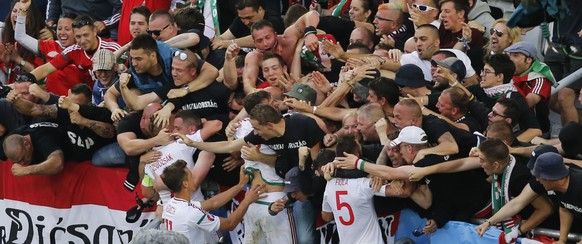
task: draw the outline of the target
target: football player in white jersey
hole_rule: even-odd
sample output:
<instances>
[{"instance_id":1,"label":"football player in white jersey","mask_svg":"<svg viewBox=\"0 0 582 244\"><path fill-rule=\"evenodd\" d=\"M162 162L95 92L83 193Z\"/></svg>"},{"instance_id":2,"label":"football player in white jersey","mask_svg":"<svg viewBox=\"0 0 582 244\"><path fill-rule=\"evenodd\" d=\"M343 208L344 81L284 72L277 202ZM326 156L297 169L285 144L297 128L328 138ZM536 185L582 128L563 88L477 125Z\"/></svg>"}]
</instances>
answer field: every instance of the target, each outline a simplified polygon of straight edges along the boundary
<instances>
[{"instance_id":1,"label":"football player in white jersey","mask_svg":"<svg viewBox=\"0 0 582 244\"><path fill-rule=\"evenodd\" d=\"M195 190L189 199L195 201L202 201L204 198L199 188L200 184L206 176L212 165L215 154L203 151L200 154L196 163L194 163L192 155L196 152L196 148L189 147L176 141L173 142L167 145L154 147L152 150L156 151L158 156L154 157L149 154L143 157L140 163L143 167L145 173L142 182L141 186L144 197L150 199L155 198L156 190L154 190L154 180L158 175L162 174L163 170L177 160L184 160L187 164L187 168L191 170L195 180ZM189 110L187 111L181 111L177 113L174 119L172 131L175 133L183 133L192 140L197 141L202 141L211 136L220 130L222 126L221 122L217 120L209 121L205 122L203 128L201 120L194 111ZM157 190L162 204L171 198L169 190L161 188ZM148 162L146 165L143 161ZM147 157L150 157L149 162Z\"/></svg>"},{"instance_id":2,"label":"football player in white jersey","mask_svg":"<svg viewBox=\"0 0 582 244\"><path fill-rule=\"evenodd\" d=\"M186 166L186 162L182 160L178 160L171 165L164 169L161 179L168 188L175 194L164 207L163 216L166 229L183 234L189 239L190 243L218 243L217 231L232 230L242 219L250 204L262 198L260 195L265 189L265 185L258 185L247 191L244 199L236 210L227 218L222 218L206 212L217 209L232 199L245 186L248 181L249 177L244 174L244 169L241 168L239 184L224 192L202 202L188 200L191 194L197 188L193 174Z\"/></svg>"},{"instance_id":3,"label":"football player in white jersey","mask_svg":"<svg viewBox=\"0 0 582 244\"><path fill-rule=\"evenodd\" d=\"M265 194L267 197L261 201L258 201L250 205L248 212L245 216L245 243L293 243L296 237L293 231L294 222L292 222L292 210L282 212L273 216L268 213L267 209L272 202L286 195L283 191L284 185L284 179L277 175L273 166L260 162L260 160L251 160L245 159L245 172L252 176L252 185L266 185ZM265 91L258 91L248 95L243 101L244 108L250 111L256 105L260 103L265 104L271 104L273 98ZM243 138L253 130L250 120L247 118L242 120L234 135L234 139ZM247 153L256 150L263 155L276 155L275 151L265 145L252 146L244 147L240 150Z\"/></svg>"}]
</instances>

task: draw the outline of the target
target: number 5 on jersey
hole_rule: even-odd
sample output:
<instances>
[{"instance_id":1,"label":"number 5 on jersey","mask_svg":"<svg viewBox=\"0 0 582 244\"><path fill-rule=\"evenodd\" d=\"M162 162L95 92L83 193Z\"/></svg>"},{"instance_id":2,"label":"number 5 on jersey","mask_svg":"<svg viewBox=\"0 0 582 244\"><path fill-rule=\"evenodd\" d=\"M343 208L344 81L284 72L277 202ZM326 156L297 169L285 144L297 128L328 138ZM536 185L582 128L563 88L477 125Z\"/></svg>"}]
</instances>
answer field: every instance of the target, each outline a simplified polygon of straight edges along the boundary
<instances>
[{"instance_id":1,"label":"number 5 on jersey","mask_svg":"<svg viewBox=\"0 0 582 244\"><path fill-rule=\"evenodd\" d=\"M343 216L339 216L340 223L346 226L352 225L354 222L354 214L351 206L346 202L341 202L340 200L340 196L342 195L346 195L349 193L346 191L336 191L336 206L338 211L339 211L343 208L347 208L349 216L349 218L347 221Z\"/></svg>"}]
</instances>

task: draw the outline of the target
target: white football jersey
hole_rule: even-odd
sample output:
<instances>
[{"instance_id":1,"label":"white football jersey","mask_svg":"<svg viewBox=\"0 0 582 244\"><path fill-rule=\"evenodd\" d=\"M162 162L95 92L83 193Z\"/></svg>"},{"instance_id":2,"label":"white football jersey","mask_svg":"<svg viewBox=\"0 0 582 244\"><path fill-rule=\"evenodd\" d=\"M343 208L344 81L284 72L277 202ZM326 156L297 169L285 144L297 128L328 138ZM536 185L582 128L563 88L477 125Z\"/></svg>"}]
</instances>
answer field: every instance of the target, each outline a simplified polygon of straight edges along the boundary
<instances>
[{"instance_id":1,"label":"white football jersey","mask_svg":"<svg viewBox=\"0 0 582 244\"><path fill-rule=\"evenodd\" d=\"M186 236L191 244L198 243L202 244L219 242L217 232L220 226L220 221L219 217L213 215L201 209L199 201L189 202L183 199L176 198L172 198L165 204L162 216L167 230L180 233Z\"/></svg>"},{"instance_id":2,"label":"white football jersey","mask_svg":"<svg viewBox=\"0 0 582 244\"><path fill-rule=\"evenodd\" d=\"M270 185L284 186L284 179L276 174L274 167L257 161L251 161L245 159L244 162L245 170L252 175L252 171L259 171L264 182ZM253 130L253 128L248 117L240 122L240 125L235 134L235 138L243 138ZM267 155L275 155L276 153L274 150L263 144L257 146L259 149L260 153Z\"/></svg>"},{"instance_id":3,"label":"white football jersey","mask_svg":"<svg viewBox=\"0 0 582 244\"><path fill-rule=\"evenodd\" d=\"M340 178L334 178L327 183L324 195L322 207L322 211L333 213L341 243L383 243L381 233L373 203L373 195L385 196L384 190L374 194L371 188L369 178L346 179Z\"/></svg>"},{"instance_id":4,"label":"white football jersey","mask_svg":"<svg viewBox=\"0 0 582 244\"><path fill-rule=\"evenodd\" d=\"M155 172L158 176L162 174L164 169L173 163L178 160L182 160L186 161L188 169L192 169L194 166L193 155L197 149L178 142L182 139L179 140L167 145L154 147L153 150L159 151L163 155L157 161L146 165L144 169L146 174L153 180L154 176L153 172ZM196 191L191 194L191 201L201 201L205 199L199 187ZM169 190L160 190L158 192L163 203L169 201L171 197ZM202 142L203 140L200 135L200 129L195 134L186 135L191 141Z\"/></svg>"}]
</instances>

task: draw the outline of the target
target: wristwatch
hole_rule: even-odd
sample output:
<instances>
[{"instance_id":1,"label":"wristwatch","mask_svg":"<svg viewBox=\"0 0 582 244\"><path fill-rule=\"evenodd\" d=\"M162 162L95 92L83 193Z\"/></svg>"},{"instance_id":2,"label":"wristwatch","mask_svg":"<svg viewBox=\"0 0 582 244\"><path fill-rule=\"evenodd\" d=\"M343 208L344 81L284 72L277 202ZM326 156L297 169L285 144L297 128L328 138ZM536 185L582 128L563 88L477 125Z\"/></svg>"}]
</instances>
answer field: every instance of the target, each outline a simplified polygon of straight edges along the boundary
<instances>
[{"instance_id":1,"label":"wristwatch","mask_svg":"<svg viewBox=\"0 0 582 244\"><path fill-rule=\"evenodd\" d=\"M184 89L189 92L189 85L187 84L183 86L183 90Z\"/></svg>"}]
</instances>

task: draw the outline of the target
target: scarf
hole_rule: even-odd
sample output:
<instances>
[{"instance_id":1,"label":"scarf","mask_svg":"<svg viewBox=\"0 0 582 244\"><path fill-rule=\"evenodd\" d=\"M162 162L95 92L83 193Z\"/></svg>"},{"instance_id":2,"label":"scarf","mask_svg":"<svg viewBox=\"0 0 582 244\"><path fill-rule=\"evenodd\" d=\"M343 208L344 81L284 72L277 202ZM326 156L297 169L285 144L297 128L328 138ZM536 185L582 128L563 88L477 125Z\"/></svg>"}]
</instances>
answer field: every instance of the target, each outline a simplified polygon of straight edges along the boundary
<instances>
[{"instance_id":1,"label":"scarf","mask_svg":"<svg viewBox=\"0 0 582 244\"><path fill-rule=\"evenodd\" d=\"M532 64L529 69L523 72L520 76L522 76L526 74L533 74L537 73L548 79L552 84L552 86L556 87L557 83L550 69L550 67L536 59ZM528 80L530 80L538 77L531 77L531 79L528 75Z\"/></svg>"},{"instance_id":2,"label":"scarf","mask_svg":"<svg viewBox=\"0 0 582 244\"><path fill-rule=\"evenodd\" d=\"M497 213L506 203L510 201L509 190L509 185L511 174L516 162L514 157L511 154L510 157L509 162L507 167L501 175L496 174L492 175L491 192L492 206L493 210L493 214ZM509 233L512 227L519 225L521 221L521 217L519 215L515 215L504 220L499 223L503 229L504 233Z\"/></svg>"},{"instance_id":3,"label":"scarf","mask_svg":"<svg viewBox=\"0 0 582 244\"><path fill-rule=\"evenodd\" d=\"M483 88L483 90L489 98L495 99L496 100L501 97L502 97L511 92L517 91L517 90L511 81L510 83L500 85L493 87L487 88Z\"/></svg>"}]
</instances>

